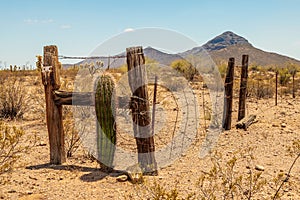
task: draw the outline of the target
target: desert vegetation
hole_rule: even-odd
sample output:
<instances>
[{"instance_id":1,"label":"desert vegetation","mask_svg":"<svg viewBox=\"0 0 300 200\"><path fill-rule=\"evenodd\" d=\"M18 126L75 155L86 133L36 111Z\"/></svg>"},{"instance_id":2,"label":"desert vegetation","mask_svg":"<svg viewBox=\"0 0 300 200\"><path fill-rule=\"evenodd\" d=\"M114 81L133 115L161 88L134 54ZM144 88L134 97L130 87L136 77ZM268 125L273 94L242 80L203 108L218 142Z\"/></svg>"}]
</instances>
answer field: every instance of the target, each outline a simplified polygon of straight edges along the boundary
<instances>
[{"instance_id":1,"label":"desert vegetation","mask_svg":"<svg viewBox=\"0 0 300 200\"><path fill-rule=\"evenodd\" d=\"M99 169L99 165L83 147L80 141L80 131L74 129L71 106L63 106L64 128L67 157L67 163L61 167L55 167L48 165L49 147L45 118L44 89L42 85L38 56L37 70L4 70L0 71L0 174L1 190L0 197L5 199L20 198L36 194L46 197L62 197L56 185L65 181L66 186L70 181L75 181L64 194L74 197L89 198L88 194L97 197L97 188L106 198L110 198L133 199L145 198L152 199L288 199L299 198L300 180L297 174L299 170L300 144L297 112L299 114L299 80L298 76L299 66L288 64L282 68L276 67L249 66L249 75L247 93L247 114L256 113L259 117L258 122L247 131L233 129L223 133L215 150L207 157L201 160L197 155L198 151L196 147L202 144L210 119L210 109L209 93L202 80L201 75L197 74L189 63L178 60L170 65L187 79L201 102L200 111L206 113L201 118L197 139L191 149L171 166L161 169L158 176L146 177L144 183L135 185L128 182L120 183L115 181L115 177L102 173ZM73 91L73 82L80 66L67 69L61 69L61 90ZM240 69L236 66L234 88L234 102L235 109L238 96ZM109 73L117 78L126 71L125 65L117 69L110 69ZM276 74L278 74L278 97L279 105L274 108L275 86ZM72 195L74 188L87 186L87 190L81 194L76 192ZM159 100L174 110L171 103L167 104L169 96L167 95ZM220 65L219 70L224 79L226 65ZM164 140L162 135L156 139L157 147ZM113 194L112 189L119 188L117 194ZM47 192L45 188L52 188L53 192ZM149 63L156 63L149 59ZM270 147L278 144L278 147Z\"/></svg>"}]
</instances>

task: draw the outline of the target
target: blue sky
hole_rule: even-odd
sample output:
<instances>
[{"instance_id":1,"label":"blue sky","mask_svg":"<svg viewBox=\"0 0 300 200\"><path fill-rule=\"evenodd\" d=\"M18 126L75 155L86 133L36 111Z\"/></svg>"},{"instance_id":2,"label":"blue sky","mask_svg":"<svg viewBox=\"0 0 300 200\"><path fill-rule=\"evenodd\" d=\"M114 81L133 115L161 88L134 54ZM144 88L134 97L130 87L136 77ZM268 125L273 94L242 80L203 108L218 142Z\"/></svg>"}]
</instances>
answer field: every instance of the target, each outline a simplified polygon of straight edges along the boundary
<instances>
[{"instance_id":1,"label":"blue sky","mask_svg":"<svg viewBox=\"0 0 300 200\"><path fill-rule=\"evenodd\" d=\"M250 1L234 0L192 0L188 1L168 0L134 1L136 0L118 1L74 0L0 0L0 66L13 64L22 65L35 63L35 55L42 54L43 45L56 44L59 48L59 53L63 55L86 56L99 44L129 28L134 29L148 27L164 28L177 31L191 38L200 45L225 31L230 30L246 38L255 46L262 49L290 56L300 60L300 0L254 0Z\"/></svg>"}]
</instances>

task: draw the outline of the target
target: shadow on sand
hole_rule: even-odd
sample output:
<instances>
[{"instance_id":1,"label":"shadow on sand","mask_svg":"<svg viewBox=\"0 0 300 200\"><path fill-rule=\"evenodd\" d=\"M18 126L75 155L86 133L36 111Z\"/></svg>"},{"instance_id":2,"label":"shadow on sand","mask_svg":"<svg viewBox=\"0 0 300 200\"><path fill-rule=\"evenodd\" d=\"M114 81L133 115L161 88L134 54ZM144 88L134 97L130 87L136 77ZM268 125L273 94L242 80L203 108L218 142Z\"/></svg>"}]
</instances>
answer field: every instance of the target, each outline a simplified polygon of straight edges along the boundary
<instances>
[{"instance_id":1,"label":"shadow on sand","mask_svg":"<svg viewBox=\"0 0 300 200\"><path fill-rule=\"evenodd\" d=\"M35 165L26 167L26 169L33 170L47 169L58 170L72 171L89 172L81 176L80 179L81 180L85 182L95 182L103 179L108 176L112 177L116 177L125 173L122 171L118 171L114 170L111 172L107 172L98 168L87 167L75 165L55 165L48 163L44 163L46 164Z\"/></svg>"}]
</instances>

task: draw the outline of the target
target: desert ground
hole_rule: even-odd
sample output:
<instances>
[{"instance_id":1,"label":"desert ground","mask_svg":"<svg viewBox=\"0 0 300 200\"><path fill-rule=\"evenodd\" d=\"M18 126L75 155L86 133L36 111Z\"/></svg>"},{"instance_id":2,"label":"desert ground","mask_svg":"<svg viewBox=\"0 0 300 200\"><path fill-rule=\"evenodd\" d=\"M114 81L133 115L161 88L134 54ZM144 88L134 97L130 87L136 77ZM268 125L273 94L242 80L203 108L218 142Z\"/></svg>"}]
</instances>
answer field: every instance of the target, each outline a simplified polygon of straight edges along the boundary
<instances>
[{"instance_id":1,"label":"desert ground","mask_svg":"<svg viewBox=\"0 0 300 200\"><path fill-rule=\"evenodd\" d=\"M201 115L196 137L191 146L169 166L163 166L158 172L158 176L145 176L143 184L134 184L129 181L121 182L117 181L118 171L106 173L101 170L97 161L91 157L79 142L76 149L63 165L49 165L49 143L45 116L44 93L39 73L19 75L29 96L26 100L27 109L22 119L10 120L2 120L7 124L21 128L26 132L18 145L29 146L28 151L20 153L18 158L12 169L6 171L0 175L0 199L28 199L32 200L53 199L187 199L213 199L213 194L219 199L273 199L274 194L284 179L297 156L297 152L291 152L294 142L300 138L300 93L296 93L296 98L292 98L290 93L279 92L278 105L274 106L274 95L270 98L258 98L251 95L247 100L247 115L253 114L257 115L257 122L253 124L246 130L235 128L238 110L238 92L234 95L232 129L221 133L212 153L203 158L199 158L199 153L206 136L210 120L210 116L204 116L204 108L207 115L210 109L209 92L200 81L196 80L190 84L199 101L199 111ZM173 97L166 91L159 89L158 94L158 102L162 109L168 110L167 114L170 121L155 137L155 142L158 149L173 137L171 129L174 124L176 109ZM288 179L279 191L280 195L279 199L300 199L300 159L293 166ZM119 144L134 151L135 147L134 137L124 136L119 139ZM73 74L65 72L61 77L64 82L63 89L72 89ZM65 128L73 125L66 117L65 122L71 124ZM236 186L236 192L227 188ZM69 107L66 111L65 115L72 111ZM251 198L247 197L252 193ZM237 82L236 87L240 86Z\"/></svg>"}]
</instances>

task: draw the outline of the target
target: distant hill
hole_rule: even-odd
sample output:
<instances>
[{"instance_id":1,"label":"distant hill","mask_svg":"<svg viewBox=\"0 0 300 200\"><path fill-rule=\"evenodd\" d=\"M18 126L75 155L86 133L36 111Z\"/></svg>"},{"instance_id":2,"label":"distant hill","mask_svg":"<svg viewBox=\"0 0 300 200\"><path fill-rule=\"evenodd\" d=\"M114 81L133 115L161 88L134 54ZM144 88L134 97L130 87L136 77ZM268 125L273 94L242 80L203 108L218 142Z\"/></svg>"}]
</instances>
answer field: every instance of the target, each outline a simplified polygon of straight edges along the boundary
<instances>
[{"instance_id":1,"label":"distant hill","mask_svg":"<svg viewBox=\"0 0 300 200\"><path fill-rule=\"evenodd\" d=\"M269 52L264 51L254 47L248 40L230 31L226 31L220 35L207 42L207 43L200 47L196 47L181 54L184 56L191 55L195 55L204 49L206 50L211 57L215 62L217 64L227 62L230 57L235 57L236 65L241 65L241 59L243 54L249 54L249 64L255 64L263 66L275 65L276 66L283 66L287 63L294 63L300 65L300 61L292 58L275 53Z\"/></svg>"},{"instance_id":2,"label":"distant hill","mask_svg":"<svg viewBox=\"0 0 300 200\"><path fill-rule=\"evenodd\" d=\"M275 53L263 51L255 47L244 38L232 32L227 31L211 40L204 45L203 44L203 48L206 49L211 56L214 61L218 64L222 62L227 62L229 57L235 57L237 65L240 65L242 56L244 54L249 54L249 64L255 64L263 66L273 65L278 66L283 66L289 63L294 63L300 65L300 61L292 58Z\"/></svg>"},{"instance_id":3,"label":"distant hill","mask_svg":"<svg viewBox=\"0 0 300 200\"><path fill-rule=\"evenodd\" d=\"M154 60L161 64L166 65L170 65L174 60L183 59L179 54L170 54L162 52L151 47L148 47L144 49L144 55L149 58Z\"/></svg>"},{"instance_id":4,"label":"distant hill","mask_svg":"<svg viewBox=\"0 0 300 200\"><path fill-rule=\"evenodd\" d=\"M241 65L241 59L243 54L249 54L249 65L254 64L264 66L268 66L272 65L277 66L284 66L288 63L292 63L300 65L300 61L292 58L275 53L271 52L267 52L259 49L255 47L246 39L230 31L226 31L220 35L210 40L202 46L193 48L193 49L177 54L169 54L150 47L144 48L144 55L149 58L155 60L160 63L164 65L169 65L175 60L181 59L187 56L192 55L196 55L205 49L211 57L215 62L217 64L226 63L230 57L235 57L236 61L236 65ZM115 68L120 66L126 63L125 57L121 59L110 59L110 68ZM93 62L96 62L96 60L84 60L76 65ZM108 58L99 59L104 62L104 66L107 67L108 65ZM124 55L125 53L121 54Z\"/></svg>"},{"instance_id":5,"label":"distant hill","mask_svg":"<svg viewBox=\"0 0 300 200\"><path fill-rule=\"evenodd\" d=\"M229 57L235 57L236 61L236 65L241 65L241 59L243 54L248 54L249 56L249 65L254 64L264 66L269 66L271 65L280 67L284 67L288 63L293 63L299 65L300 65L300 61L292 58L275 53L263 51L250 45L235 45L233 46L229 46L223 49L218 50L216 51L210 52L210 54L213 60L218 64L222 62L226 62L227 61Z\"/></svg>"}]
</instances>

